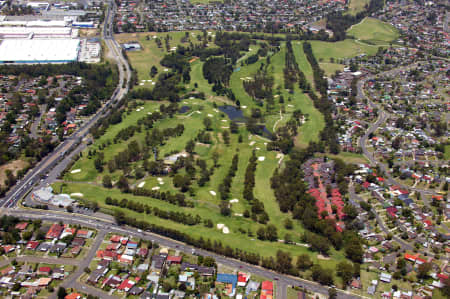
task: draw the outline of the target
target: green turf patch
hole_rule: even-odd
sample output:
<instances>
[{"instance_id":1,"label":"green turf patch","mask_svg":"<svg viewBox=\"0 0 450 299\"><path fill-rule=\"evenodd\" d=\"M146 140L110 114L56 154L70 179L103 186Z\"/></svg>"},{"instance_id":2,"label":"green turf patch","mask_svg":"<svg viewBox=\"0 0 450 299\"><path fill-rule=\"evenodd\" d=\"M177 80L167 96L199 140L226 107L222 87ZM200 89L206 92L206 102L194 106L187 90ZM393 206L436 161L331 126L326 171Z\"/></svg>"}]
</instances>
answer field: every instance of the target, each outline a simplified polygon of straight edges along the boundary
<instances>
[{"instance_id":1,"label":"green turf patch","mask_svg":"<svg viewBox=\"0 0 450 299\"><path fill-rule=\"evenodd\" d=\"M389 24L374 18L366 18L358 24L352 26L347 32L348 35L353 37L358 40L364 41L369 44L378 45L386 45L398 38L399 34L397 29L393 26Z\"/></svg>"}]
</instances>

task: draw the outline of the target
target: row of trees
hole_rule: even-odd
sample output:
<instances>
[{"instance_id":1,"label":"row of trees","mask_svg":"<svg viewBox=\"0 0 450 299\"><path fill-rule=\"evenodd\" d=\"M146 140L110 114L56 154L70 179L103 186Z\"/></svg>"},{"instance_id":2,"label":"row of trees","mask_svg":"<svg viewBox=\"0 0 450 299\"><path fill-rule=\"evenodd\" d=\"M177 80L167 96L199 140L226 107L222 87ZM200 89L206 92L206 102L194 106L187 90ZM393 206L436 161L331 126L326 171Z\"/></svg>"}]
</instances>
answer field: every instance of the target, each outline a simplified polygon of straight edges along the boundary
<instances>
[{"instance_id":1,"label":"row of trees","mask_svg":"<svg viewBox=\"0 0 450 299\"><path fill-rule=\"evenodd\" d=\"M243 198L248 201L251 206L251 216L253 220L257 220L261 223L266 223L269 221L269 217L264 209L264 205L261 201L254 197L253 190L255 186L255 175L257 164L257 160L256 153L257 152L253 151L246 169L244 183ZM243 215L247 217L250 216L250 213L246 211Z\"/></svg>"},{"instance_id":2,"label":"row of trees","mask_svg":"<svg viewBox=\"0 0 450 299\"><path fill-rule=\"evenodd\" d=\"M202 223L202 218L198 215L193 215L181 212L171 211L165 211L160 209L156 207L152 207L148 204L144 204L132 201L125 198L121 200L113 199L108 196L105 200L105 204L119 207L128 209L134 211L138 213L145 213L148 215L153 215L159 218L164 219L168 219L172 221L186 225L196 225Z\"/></svg>"},{"instance_id":3,"label":"row of trees","mask_svg":"<svg viewBox=\"0 0 450 299\"><path fill-rule=\"evenodd\" d=\"M232 159L232 163L227 174L224 178L222 182L218 187L219 192L222 200L227 200L229 197L230 190L232 181L235 175L238 168L238 163L239 159L238 154L235 154Z\"/></svg>"},{"instance_id":4,"label":"row of trees","mask_svg":"<svg viewBox=\"0 0 450 299\"><path fill-rule=\"evenodd\" d=\"M323 146L328 146L329 151L334 154L340 153L339 152L338 136L337 138L338 131L335 125L332 117L332 113L335 109L331 101L328 100L328 93L327 95L328 83L324 76L324 71L320 67L313 53L312 48L310 43L304 41L303 46L304 52L312 68L315 86L316 90L318 90L321 96L320 99L313 91L309 92L309 95L317 109L323 114L325 122L325 126L320 135L321 141L323 142Z\"/></svg>"},{"instance_id":5,"label":"row of trees","mask_svg":"<svg viewBox=\"0 0 450 299\"><path fill-rule=\"evenodd\" d=\"M306 77L299 67L294 54L291 41L289 39L286 43L285 67L283 70L284 74L285 89L294 90L294 83L299 82L299 87L303 90L309 90L310 86L306 79Z\"/></svg>"}]
</instances>

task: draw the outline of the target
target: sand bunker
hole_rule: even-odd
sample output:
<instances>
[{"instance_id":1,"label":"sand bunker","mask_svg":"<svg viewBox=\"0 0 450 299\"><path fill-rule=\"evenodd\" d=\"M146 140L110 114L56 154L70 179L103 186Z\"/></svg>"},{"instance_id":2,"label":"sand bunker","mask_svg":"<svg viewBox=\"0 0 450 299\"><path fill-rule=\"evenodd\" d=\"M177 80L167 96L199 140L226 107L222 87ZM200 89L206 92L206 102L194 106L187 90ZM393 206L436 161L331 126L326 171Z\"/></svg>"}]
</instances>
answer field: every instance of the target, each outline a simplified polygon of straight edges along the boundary
<instances>
[{"instance_id":1,"label":"sand bunker","mask_svg":"<svg viewBox=\"0 0 450 299\"><path fill-rule=\"evenodd\" d=\"M225 225L221 223L218 223L217 225L217 229L222 230Z\"/></svg>"},{"instance_id":2,"label":"sand bunker","mask_svg":"<svg viewBox=\"0 0 450 299\"><path fill-rule=\"evenodd\" d=\"M259 158L258 156L258 161L264 161L265 159L265 157L264 156L260 156Z\"/></svg>"},{"instance_id":3,"label":"sand bunker","mask_svg":"<svg viewBox=\"0 0 450 299\"><path fill-rule=\"evenodd\" d=\"M212 191L209 191L211 195L216 196L216 192L211 190Z\"/></svg>"},{"instance_id":4,"label":"sand bunker","mask_svg":"<svg viewBox=\"0 0 450 299\"><path fill-rule=\"evenodd\" d=\"M71 193L70 196L73 197L83 197L83 194L81 193Z\"/></svg>"},{"instance_id":5,"label":"sand bunker","mask_svg":"<svg viewBox=\"0 0 450 299\"><path fill-rule=\"evenodd\" d=\"M145 182L142 182L138 184L138 188L142 188L145 184Z\"/></svg>"},{"instance_id":6,"label":"sand bunker","mask_svg":"<svg viewBox=\"0 0 450 299\"><path fill-rule=\"evenodd\" d=\"M240 201L237 199L233 199L229 201L231 202L229 203L236 203Z\"/></svg>"},{"instance_id":7,"label":"sand bunker","mask_svg":"<svg viewBox=\"0 0 450 299\"><path fill-rule=\"evenodd\" d=\"M225 234L229 234L229 232L230 232L228 227L224 226L226 227L223 227L222 232Z\"/></svg>"},{"instance_id":8,"label":"sand bunker","mask_svg":"<svg viewBox=\"0 0 450 299\"><path fill-rule=\"evenodd\" d=\"M153 191L158 190L161 188L158 186L154 187L153 186L152 190L155 190Z\"/></svg>"},{"instance_id":9,"label":"sand bunker","mask_svg":"<svg viewBox=\"0 0 450 299\"><path fill-rule=\"evenodd\" d=\"M81 169L74 169L76 170L72 170L71 173L72 174L78 173L81 172Z\"/></svg>"},{"instance_id":10,"label":"sand bunker","mask_svg":"<svg viewBox=\"0 0 450 299\"><path fill-rule=\"evenodd\" d=\"M253 146L256 142L255 141L251 141L249 144L249 146Z\"/></svg>"}]
</instances>

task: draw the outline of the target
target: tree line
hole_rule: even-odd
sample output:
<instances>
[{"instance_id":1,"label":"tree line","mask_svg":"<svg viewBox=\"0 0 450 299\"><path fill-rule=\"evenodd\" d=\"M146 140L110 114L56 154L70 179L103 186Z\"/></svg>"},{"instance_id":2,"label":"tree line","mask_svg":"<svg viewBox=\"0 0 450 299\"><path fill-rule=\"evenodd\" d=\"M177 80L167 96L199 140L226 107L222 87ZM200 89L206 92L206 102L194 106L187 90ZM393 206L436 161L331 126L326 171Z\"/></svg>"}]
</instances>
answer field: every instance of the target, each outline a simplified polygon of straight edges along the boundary
<instances>
[{"instance_id":1,"label":"tree line","mask_svg":"<svg viewBox=\"0 0 450 299\"><path fill-rule=\"evenodd\" d=\"M326 28L333 31L333 36L332 41L338 41L346 39L346 30L353 25L358 23L366 17L371 15L382 9L384 5L384 0L370 0L370 2L365 6L365 10L353 15L347 13L343 14L341 11L333 12L327 15L326 20Z\"/></svg>"},{"instance_id":2,"label":"tree line","mask_svg":"<svg viewBox=\"0 0 450 299\"><path fill-rule=\"evenodd\" d=\"M325 126L320 135L322 143L321 147L328 146L329 151L334 154L339 153L340 148L338 142L338 131L335 125L332 117L332 113L335 109L334 105L328 98L327 90L328 86L327 79L324 78L324 71L320 67L313 53L311 45L309 42L303 42L303 49L308 61L312 67L315 86L321 96L320 98L312 91L308 93L313 102L315 107L323 114L325 122Z\"/></svg>"},{"instance_id":3,"label":"tree line","mask_svg":"<svg viewBox=\"0 0 450 299\"><path fill-rule=\"evenodd\" d=\"M251 206L251 215L248 210L244 211L244 217L251 217L254 221L258 220L261 223L266 223L269 221L269 217L267 213L264 209L264 204L254 196L253 191L255 184L255 175L257 164L257 160L256 153L257 152L253 151L246 169L244 183L243 198L248 201Z\"/></svg>"},{"instance_id":4,"label":"tree line","mask_svg":"<svg viewBox=\"0 0 450 299\"><path fill-rule=\"evenodd\" d=\"M153 215L159 218L164 219L168 219L175 222L190 226L195 225L202 223L202 218L198 215L193 215L181 212L171 211L165 211L160 209L156 207L152 207L148 204L144 204L132 201L125 198L121 200L113 199L108 196L105 200L105 204L122 208L125 208L134 211L138 213L144 213L148 215Z\"/></svg>"}]
</instances>

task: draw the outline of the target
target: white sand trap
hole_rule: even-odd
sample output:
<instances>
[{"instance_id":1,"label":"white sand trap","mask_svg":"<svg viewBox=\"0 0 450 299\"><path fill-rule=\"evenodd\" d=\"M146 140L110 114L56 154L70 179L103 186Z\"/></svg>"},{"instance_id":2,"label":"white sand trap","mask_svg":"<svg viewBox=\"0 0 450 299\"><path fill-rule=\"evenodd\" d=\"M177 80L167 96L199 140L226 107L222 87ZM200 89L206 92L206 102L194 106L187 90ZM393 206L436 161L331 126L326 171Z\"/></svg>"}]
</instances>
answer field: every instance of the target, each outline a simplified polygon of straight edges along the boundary
<instances>
[{"instance_id":1,"label":"white sand trap","mask_svg":"<svg viewBox=\"0 0 450 299\"><path fill-rule=\"evenodd\" d=\"M229 232L230 232L228 227L224 226L226 227L223 227L222 232L225 234L229 234Z\"/></svg>"},{"instance_id":2,"label":"white sand trap","mask_svg":"<svg viewBox=\"0 0 450 299\"><path fill-rule=\"evenodd\" d=\"M243 214L241 213L234 213L234 215L239 217L243 217Z\"/></svg>"},{"instance_id":3,"label":"white sand trap","mask_svg":"<svg viewBox=\"0 0 450 299\"><path fill-rule=\"evenodd\" d=\"M200 111L196 111L197 114L201 114L203 112Z\"/></svg>"},{"instance_id":4,"label":"white sand trap","mask_svg":"<svg viewBox=\"0 0 450 299\"><path fill-rule=\"evenodd\" d=\"M211 114L206 115L209 117L213 117L213 115Z\"/></svg>"},{"instance_id":5,"label":"white sand trap","mask_svg":"<svg viewBox=\"0 0 450 299\"><path fill-rule=\"evenodd\" d=\"M191 96L192 97L189 97L190 100L194 100L195 98Z\"/></svg>"},{"instance_id":6,"label":"white sand trap","mask_svg":"<svg viewBox=\"0 0 450 299\"><path fill-rule=\"evenodd\" d=\"M158 181L162 181L163 179L160 177L157 178Z\"/></svg>"},{"instance_id":7,"label":"white sand trap","mask_svg":"<svg viewBox=\"0 0 450 299\"><path fill-rule=\"evenodd\" d=\"M143 86L145 84L143 83L139 83L140 86Z\"/></svg>"},{"instance_id":8,"label":"white sand trap","mask_svg":"<svg viewBox=\"0 0 450 299\"><path fill-rule=\"evenodd\" d=\"M164 182L162 181L159 182L160 185L164 185Z\"/></svg>"},{"instance_id":9,"label":"white sand trap","mask_svg":"<svg viewBox=\"0 0 450 299\"><path fill-rule=\"evenodd\" d=\"M83 197L83 194L81 193L71 193L70 196L73 197Z\"/></svg>"},{"instance_id":10,"label":"white sand trap","mask_svg":"<svg viewBox=\"0 0 450 299\"><path fill-rule=\"evenodd\" d=\"M221 128L226 129L230 128L227 126L222 126Z\"/></svg>"},{"instance_id":11,"label":"white sand trap","mask_svg":"<svg viewBox=\"0 0 450 299\"><path fill-rule=\"evenodd\" d=\"M241 106L241 108L246 109L248 107L244 105L245 106Z\"/></svg>"},{"instance_id":12,"label":"white sand trap","mask_svg":"<svg viewBox=\"0 0 450 299\"><path fill-rule=\"evenodd\" d=\"M142 110L145 108L142 106L139 108Z\"/></svg>"},{"instance_id":13,"label":"white sand trap","mask_svg":"<svg viewBox=\"0 0 450 299\"><path fill-rule=\"evenodd\" d=\"M267 145L269 143L265 142L264 141L264 145Z\"/></svg>"},{"instance_id":14,"label":"white sand trap","mask_svg":"<svg viewBox=\"0 0 450 299\"><path fill-rule=\"evenodd\" d=\"M280 95L275 95L274 98L278 98L279 96Z\"/></svg>"},{"instance_id":15,"label":"white sand trap","mask_svg":"<svg viewBox=\"0 0 450 299\"><path fill-rule=\"evenodd\" d=\"M81 172L81 169L74 169L76 170L72 170L71 173L72 174L78 173Z\"/></svg>"},{"instance_id":16,"label":"white sand trap","mask_svg":"<svg viewBox=\"0 0 450 299\"><path fill-rule=\"evenodd\" d=\"M158 38L156 37L158 36L153 36L154 39Z\"/></svg>"},{"instance_id":17,"label":"white sand trap","mask_svg":"<svg viewBox=\"0 0 450 299\"><path fill-rule=\"evenodd\" d=\"M169 70L166 68L163 70L166 72Z\"/></svg>"},{"instance_id":18,"label":"white sand trap","mask_svg":"<svg viewBox=\"0 0 450 299\"><path fill-rule=\"evenodd\" d=\"M218 223L217 225L217 229L222 230L225 225L221 223Z\"/></svg>"},{"instance_id":19,"label":"white sand trap","mask_svg":"<svg viewBox=\"0 0 450 299\"><path fill-rule=\"evenodd\" d=\"M155 85L155 82L152 82L152 85Z\"/></svg>"},{"instance_id":20,"label":"white sand trap","mask_svg":"<svg viewBox=\"0 0 450 299\"><path fill-rule=\"evenodd\" d=\"M150 112L146 113L149 115L152 115L152 113Z\"/></svg>"},{"instance_id":21,"label":"white sand trap","mask_svg":"<svg viewBox=\"0 0 450 299\"><path fill-rule=\"evenodd\" d=\"M252 146L257 142L253 141L252 141L248 144L251 146Z\"/></svg>"},{"instance_id":22,"label":"white sand trap","mask_svg":"<svg viewBox=\"0 0 450 299\"><path fill-rule=\"evenodd\" d=\"M158 186L154 187L151 189L155 191L160 189L160 187Z\"/></svg>"},{"instance_id":23,"label":"white sand trap","mask_svg":"<svg viewBox=\"0 0 450 299\"><path fill-rule=\"evenodd\" d=\"M216 192L211 190L212 191L209 191L211 195L216 196Z\"/></svg>"},{"instance_id":24,"label":"white sand trap","mask_svg":"<svg viewBox=\"0 0 450 299\"><path fill-rule=\"evenodd\" d=\"M276 155L276 159L278 159L284 156L282 155L284 154L279 153Z\"/></svg>"},{"instance_id":25,"label":"white sand trap","mask_svg":"<svg viewBox=\"0 0 450 299\"><path fill-rule=\"evenodd\" d=\"M184 104L188 104L188 102L184 101L183 102Z\"/></svg>"},{"instance_id":26,"label":"white sand trap","mask_svg":"<svg viewBox=\"0 0 450 299\"><path fill-rule=\"evenodd\" d=\"M291 108L295 107L294 106L290 104L286 105Z\"/></svg>"},{"instance_id":27,"label":"white sand trap","mask_svg":"<svg viewBox=\"0 0 450 299\"><path fill-rule=\"evenodd\" d=\"M223 119L224 120L220 120L223 122L227 122L227 120Z\"/></svg>"},{"instance_id":28,"label":"white sand trap","mask_svg":"<svg viewBox=\"0 0 450 299\"><path fill-rule=\"evenodd\" d=\"M229 203L236 203L240 201L237 199L233 199L229 201L231 202Z\"/></svg>"},{"instance_id":29,"label":"white sand trap","mask_svg":"<svg viewBox=\"0 0 450 299\"><path fill-rule=\"evenodd\" d=\"M214 109L213 109L217 114L219 111L220 110Z\"/></svg>"},{"instance_id":30,"label":"white sand trap","mask_svg":"<svg viewBox=\"0 0 450 299\"><path fill-rule=\"evenodd\" d=\"M260 150L260 148L258 147L254 148L257 150Z\"/></svg>"},{"instance_id":31,"label":"white sand trap","mask_svg":"<svg viewBox=\"0 0 450 299\"><path fill-rule=\"evenodd\" d=\"M136 112L140 112L141 110L140 109L136 109Z\"/></svg>"},{"instance_id":32,"label":"white sand trap","mask_svg":"<svg viewBox=\"0 0 450 299\"><path fill-rule=\"evenodd\" d=\"M145 184L147 182L142 182L138 184L138 188L142 188Z\"/></svg>"},{"instance_id":33,"label":"white sand trap","mask_svg":"<svg viewBox=\"0 0 450 299\"><path fill-rule=\"evenodd\" d=\"M258 156L258 161L264 161L265 159L265 157L264 156L260 156L259 158Z\"/></svg>"}]
</instances>

